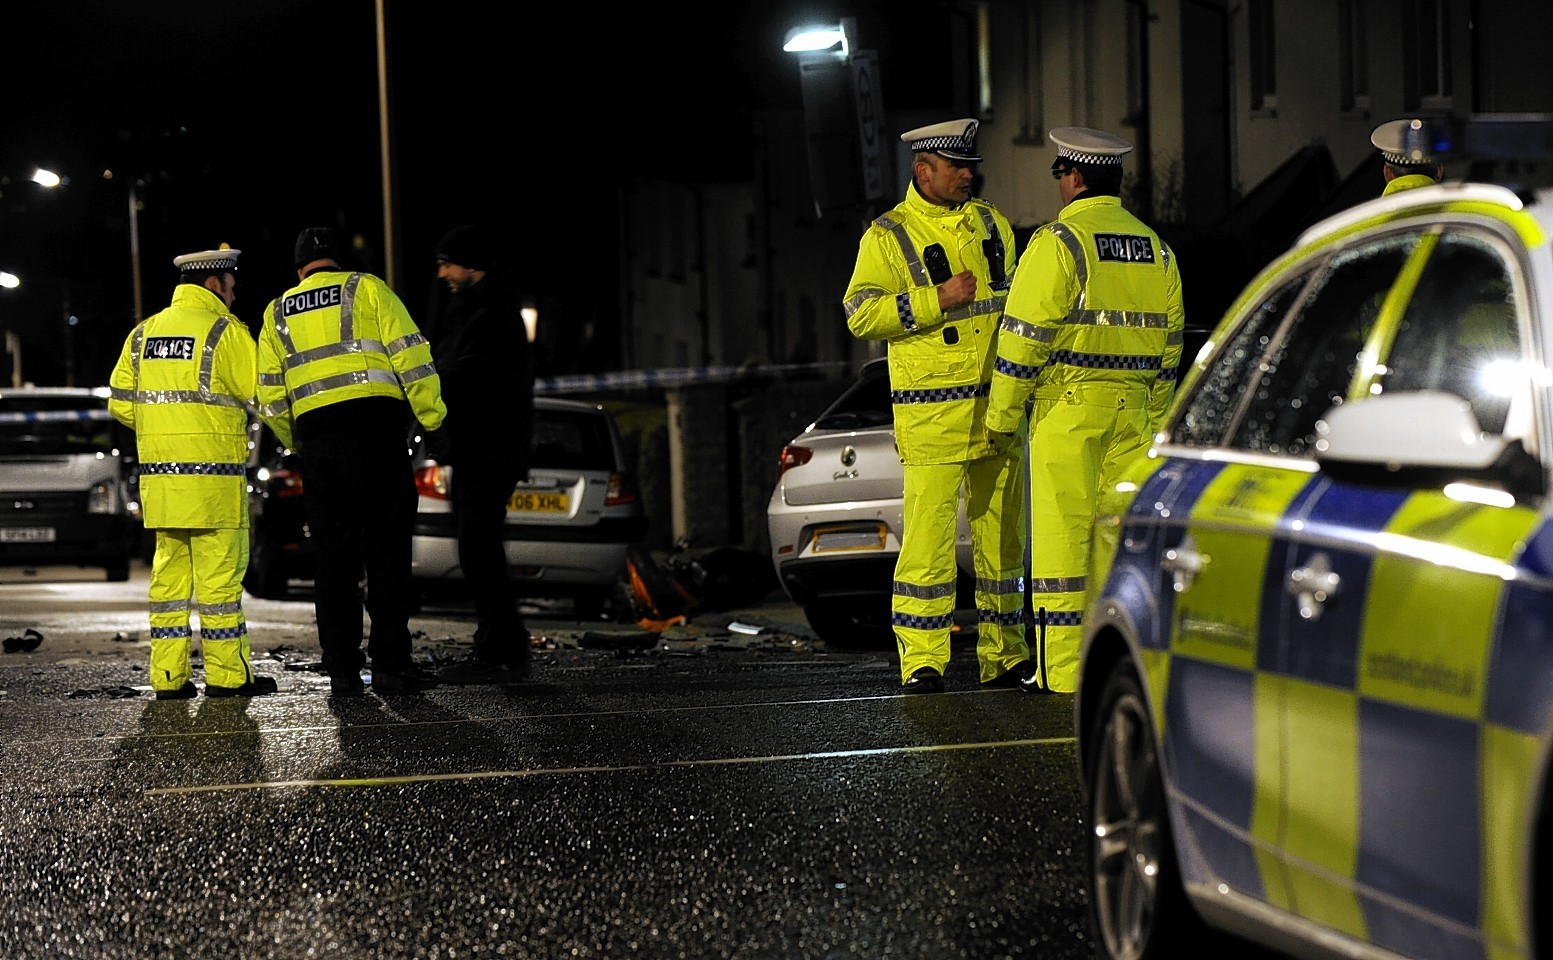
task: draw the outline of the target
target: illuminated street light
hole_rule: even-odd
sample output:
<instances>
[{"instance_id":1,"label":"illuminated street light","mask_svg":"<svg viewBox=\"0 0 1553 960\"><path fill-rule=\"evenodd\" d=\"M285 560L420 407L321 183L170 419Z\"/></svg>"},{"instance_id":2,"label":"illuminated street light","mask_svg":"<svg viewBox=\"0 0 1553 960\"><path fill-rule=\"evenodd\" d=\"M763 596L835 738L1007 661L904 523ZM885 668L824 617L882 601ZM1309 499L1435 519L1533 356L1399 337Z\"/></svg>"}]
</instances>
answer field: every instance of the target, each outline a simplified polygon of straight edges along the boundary
<instances>
[{"instance_id":1,"label":"illuminated street light","mask_svg":"<svg viewBox=\"0 0 1553 960\"><path fill-rule=\"evenodd\" d=\"M795 53L806 53L828 51L839 44L840 48L838 54L843 60L850 57L850 32L848 28L852 25L851 18L844 18L840 23L804 26L794 28L788 31L783 47L784 52Z\"/></svg>"},{"instance_id":2,"label":"illuminated street light","mask_svg":"<svg viewBox=\"0 0 1553 960\"><path fill-rule=\"evenodd\" d=\"M20 279L14 274L0 270L0 287L8 289L14 289L20 286Z\"/></svg>"},{"instance_id":3,"label":"illuminated street light","mask_svg":"<svg viewBox=\"0 0 1553 960\"><path fill-rule=\"evenodd\" d=\"M140 244L138 220L139 199L136 181L132 180L128 183L128 204L130 252L132 268L133 319L137 324L142 318L142 297ZM37 168L30 179L44 187L51 189L70 182L68 178L43 168ZM110 181L116 178L112 169L104 169L102 179Z\"/></svg>"}]
</instances>

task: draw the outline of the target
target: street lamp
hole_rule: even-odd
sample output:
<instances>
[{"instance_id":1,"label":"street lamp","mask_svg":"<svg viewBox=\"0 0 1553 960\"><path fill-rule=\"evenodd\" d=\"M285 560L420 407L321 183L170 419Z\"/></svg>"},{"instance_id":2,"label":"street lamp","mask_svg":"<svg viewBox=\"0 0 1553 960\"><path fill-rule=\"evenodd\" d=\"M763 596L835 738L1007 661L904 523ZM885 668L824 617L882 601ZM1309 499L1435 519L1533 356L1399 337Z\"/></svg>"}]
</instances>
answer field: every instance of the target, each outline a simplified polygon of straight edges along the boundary
<instances>
[{"instance_id":1,"label":"street lamp","mask_svg":"<svg viewBox=\"0 0 1553 960\"><path fill-rule=\"evenodd\" d=\"M877 53L872 50L855 50L856 20L846 16L838 22L796 27L788 31L782 49L797 56L799 61L811 185L817 218L829 211L866 207L884 196L887 156L880 136L882 104L878 80Z\"/></svg>"},{"instance_id":2,"label":"street lamp","mask_svg":"<svg viewBox=\"0 0 1553 960\"><path fill-rule=\"evenodd\" d=\"M131 179L127 186L128 197L129 237L132 272L133 318L136 324L142 319L142 300L140 246L138 219L139 202L137 181ZM69 179L45 168L37 168L30 179L48 189L69 184ZM110 181L116 179L112 169L104 169L102 179Z\"/></svg>"},{"instance_id":3,"label":"street lamp","mask_svg":"<svg viewBox=\"0 0 1553 960\"><path fill-rule=\"evenodd\" d=\"M21 384L21 360L19 339L13 331L5 331L3 339L4 345L4 352L10 355L12 359L12 385L19 388ZM21 284L20 278L15 274L0 270L0 288L9 289L17 289Z\"/></svg>"}]
</instances>

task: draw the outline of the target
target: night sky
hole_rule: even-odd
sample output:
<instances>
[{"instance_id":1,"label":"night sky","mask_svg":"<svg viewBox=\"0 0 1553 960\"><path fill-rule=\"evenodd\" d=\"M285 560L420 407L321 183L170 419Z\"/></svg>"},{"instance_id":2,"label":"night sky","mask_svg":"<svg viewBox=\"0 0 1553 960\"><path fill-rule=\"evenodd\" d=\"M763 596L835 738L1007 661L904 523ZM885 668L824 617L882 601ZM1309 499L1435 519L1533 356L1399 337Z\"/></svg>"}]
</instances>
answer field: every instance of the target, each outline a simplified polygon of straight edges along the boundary
<instances>
[{"instance_id":1,"label":"night sky","mask_svg":"<svg viewBox=\"0 0 1553 960\"><path fill-rule=\"evenodd\" d=\"M64 305L79 318L72 340L77 384L103 382L132 323L128 183L138 180L142 302L147 315L166 305L176 278L171 257L226 242L243 250L236 313L256 329L266 302L295 282L289 257L300 228L326 223L367 241L352 265L385 275L378 105L376 8L372 0L264 0L257 2L23 0L7 4L0 87L0 268L23 277L21 290L0 290L0 326L21 333L25 378L42 384L65 381ZM784 29L800 20L858 16L890 64L885 27L906 32L931 19L911 12L942 6L925 0L832 4L746 0L679 12L673 24L637 4L585 12L574 5L504 5L468 0L386 0L399 241L398 291L413 314L425 311L434 282L433 250L440 233L464 220L487 219L497 230L526 289L579 302L567 314L618 313L617 189L626 179L736 176L749 155L745 112L800 104L796 66L779 48ZM69 186L47 192L26 179L36 165L67 175ZM883 88L910 99L905 54Z\"/></svg>"}]
</instances>

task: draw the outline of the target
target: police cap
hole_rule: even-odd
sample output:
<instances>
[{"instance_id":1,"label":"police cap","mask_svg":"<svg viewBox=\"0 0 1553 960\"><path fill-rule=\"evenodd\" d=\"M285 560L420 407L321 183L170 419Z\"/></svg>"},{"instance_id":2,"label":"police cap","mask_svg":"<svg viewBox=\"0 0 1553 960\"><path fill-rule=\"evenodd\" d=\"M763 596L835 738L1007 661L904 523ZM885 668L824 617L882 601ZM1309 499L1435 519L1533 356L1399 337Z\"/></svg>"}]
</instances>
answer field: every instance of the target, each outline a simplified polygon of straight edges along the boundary
<instances>
[{"instance_id":1,"label":"police cap","mask_svg":"<svg viewBox=\"0 0 1553 960\"><path fill-rule=\"evenodd\" d=\"M181 255L174 258L172 263L182 272L210 272L214 273L236 271L240 250L231 248L229 244L223 243L219 248Z\"/></svg>"},{"instance_id":2,"label":"police cap","mask_svg":"<svg viewBox=\"0 0 1553 960\"><path fill-rule=\"evenodd\" d=\"M972 118L962 118L921 127L904 132L900 137L912 152L933 152L945 158L962 162L979 162L983 158L975 152L975 142L979 121Z\"/></svg>"},{"instance_id":3,"label":"police cap","mask_svg":"<svg viewBox=\"0 0 1553 960\"><path fill-rule=\"evenodd\" d=\"M1437 160L1428 151L1428 132L1425 120L1413 118L1391 120L1376 127L1371 136L1372 145L1379 150L1387 163L1400 166L1433 165Z\"/></svg>"},{"instance_id":4,"label":"police cap","mask_svg":"<svg viewBox=\"0 0 1553 960\"><path fill-rule=\"evenodd\" d=\"M1074 126L1065 126L1049 130L1048 137L1058 147L1058 159L1080 164L1111 165L1121 165L1123 155L1132 151L1133 145L1120 137L1097 129Z\"/></svg>"}]
</instances>

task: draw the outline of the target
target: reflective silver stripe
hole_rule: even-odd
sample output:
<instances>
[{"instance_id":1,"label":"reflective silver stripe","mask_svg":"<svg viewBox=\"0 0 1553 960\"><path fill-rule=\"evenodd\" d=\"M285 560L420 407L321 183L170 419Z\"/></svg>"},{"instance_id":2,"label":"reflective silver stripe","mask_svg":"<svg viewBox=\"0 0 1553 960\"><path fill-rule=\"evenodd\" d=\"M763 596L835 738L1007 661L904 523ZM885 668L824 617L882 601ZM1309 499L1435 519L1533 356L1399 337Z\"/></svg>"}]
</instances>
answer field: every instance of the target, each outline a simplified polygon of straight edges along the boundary
<instances>
[{"instance_id":1,"label":"reflective silver stripe","mask_svg":"<svg viewBox=\"0 0 1553 960\"><path fill-rule=\"evenodd\" d=\"M262 416L270 418L280 417L288 414L291 405L288 399L283 399L274 403L268 404L263 404L258 407L259 412Z\"/></svg>"},{"instance_id":2,"label":"reflective silver stripe","mask_svg":"<svg viewBox=\"0 0 1553 960\"><path fill-rule=\"evenodd\" d=\"M975 590L982 593L998 594L1002 595L1022 593L1023 588L1023 577L1015 577L996 580L977 577L975 581Z\"/></svg>"},{"instance_id":3,"label":"reflective silver stripe","mask_svg":"<svg viewBox=\"0 0 1553 960\"><path fill-rule=\"evenodd\" d=\"M415 382L430 376L436 375L436 370L433 363L428 363L417 366L406 371L399 376L400 383L407 384Z\"/></svg>"},{"instance_id":4,"label":"reflective silver stripe","mask_svg":"<svg viewBox=\"0 0 1553 960\"><path fill-rule=\"evenodd\" d=\"M1082 309L1087 294L1087 261L1081 243L1070 227L1058 221L1048 224L1046 228L1066 246L1075 261L1075 267L1080 288L1079 294L1075 302L1075 310Z\"/></svg>"},{"instance_id":5,"label":"reflective silver stripe","mask_svg":"<svg viewBox=\"0 0 1553 960\"><path fill-rule=\"evenodd\" d=\"M1063 322L1082 325L1164 329L1168 327L1169 319L1167 315L1162 313L1111 309L1077 309L1068 315Z\"/></svg>"},{"instance_id":6,"label":"reflective silver stripe","mask_svg":"<svg viewBox=\"0 0 1553 960\"><path fill-rule=\"evenodd\" d=\"M211 392L211 387L216 347L223 332L232 319L229 315L221 315L207 333L202 349L197 377L197 390L203 402L214 402Z\"/></svg>"},{"instance_id":7,"label":"reflective silver stripe","mask_svg":"<svg viewBox=\"0 0 1553 960\"><path fill-rule=\"evenodd\" d=\"M186 599L151 602L149 606L149 613L172 613L188 611L191 607L190 599Z\"/></svg>"},{"instance_id":8,"label":"reflective silver stripe","mask_svg":"<svg viewBox=\"0 0 1553 960\"><path fill-rule=\"evenodd\" d=\"M929 286L930 279L904 226L886 214L877 218L874 223L892 233L900 247L907 266L915 286Z\"/></svg>"},{"instance_id":9,"label":"reflective silver stripe","mask_svg":"<svg viewBox=\"0 0 1553 960\"><path fill-rule=\"evenodd\" d=\"M1003 306L1003 301L998 298L989 298L974 301L953 309L945 313L945 320L953 320L966 319L978 315L999 313Z\"/></svg>"},{"instance_id":10,"label":"reflective silver stripe","mask_svg":"<svg viewBox=\"0 0 1553 960\"><path fill-rule=\"evenodd\" d=\"M1081 592L1086 589L1086 577L1078 577L1052 578L1031 578L1029 588L1031 593L1064 593Z\"/></svg>"},{"instance_id":11,"label":"reflective silver stripe","mask_svg":"<svg viewBox=\"0 0 1553 960\"><path fill-rule=\"evenodd\" d=\"M135 399L135 391L131 389L127 390L122 388L110 387L110 397L115 400L131 402Z\"/></svg>"},{"instance_id":12,"label":"reflective silver stripe","mask_svg":"<svg viewBox=\"0 0 1553 960\"><path fill-rule=\"evenodd\" d=\"M282 364L286 370L322 359L354 354L376 353L387 358L388 352L382 343L372 340L348 340L321 346L289 355Z\"/></svg>"},{"instance_id":13,"label":"reflective silver stripe","mask_svg":"<svg viewBox=\"0 0 1553 960\"><path fill-rule=\"evenodd\" d=\"M399 381L391 371L370 369L361 371L353 371L323 378L298 387L291 391L291 399L299 400L342 387L372 382L397 385ZM271 414L278 415L278 411Z\"/></svg>"},{"instance_id":14,"label":"reflective silver stripe","mask_svg":"<svg viewBox=\"0 0 1553 960\"><path fill-rule=\"evenodd\" d=\"M240 601L215 604L198 604L197 609L202 616L215 616L242 613L242 607Z\"/></svg>"},{"instance_id":15,"label":"reflective silver stripe","mask_svg":"<svg viewBox=\"0 0 1553 960\"><path fill-rule=\"evenodd\" d=\"M259 385L285 387L285 378L283 373L260 373L258 379Z\"/></svg>"},{"instance_id":16,"label":"reflective silver stripe","mask_svg":"<svg viewBox=\"0 0 1553 960\"><path fill-rule=\"evenodd\" d=\"M387 352L391 355L395 355L415 346L427 343L425 336L418 331L399 338L386 345Z\"/></svg>"},{"instance_id":17,"label":"reflective silver stripe","mask_svg":"<svg viewBox=\"0 0 1553 960\"><path fill-rule=\"evenodd\" d=\"M161 390L159 391L136 391L130 399L139 404L161 404L178 403L245 408L244 402L229 395L218 395L185 390Z\"/></svg>"},{"instance_id":18,"label":"reflective silver stripe","mask_svg":"<svg viewBox=\"0 0 1553 960\"><path fill-rule=\"evenodd\" d=\"M892 591L895 595L922 600L929 600L940 599L953 596L956 590L955 582L926 585L917 585L895 580L892 586Z\"/></svg>"},{"instance_id":19,"label":"reflective silver stripe","mask_svg":"<svg viewBox=\"0 0 1553 960\"><path fill-rule=\"evenodd\" d=\"M891 292L877 288L868 288L861 291L843 304L845 316L849 319L870 300L878 299L882 297L893 296Z\"/></svg>"},{"instance_id":20,"label":"reflective silver stripe","mask_svg":"<svg viewBox=\"0 0 1553 960\"><path fill-rule=\"evenodd\" d=\"M1180 330L1176 330L1168 332L1166 340L1167 344L1180 344L1184 343L1184 331Z\"/></svg>"},{"instance_id":21,"label":"reflective silver stripe","mask_svg":"<svg viewBox=\"0 0 1553 960\"><path fill-rule=\"evenodd\" d=\"M282 298L276 298L272 304L271 312L275 319L274 330L281 341L287 355L293 355L296 351L296 347L290 335L289 328L285 316L282 311Z\"/></svg>"},{"instance_id":22,"label":"reflective silver stripe","mask_svg":"<svg viewBox=\"0 0 1553 960\"><path fill-rule=\"evenodd\" d=\"M1057 332L1055 328L1041 326L1009 316L1005 314L1000 323L1000 330L1037 342L1050 342L1054 340Z\"/></svg>"},{"instance_id":23,"label":"reflective silver stripe","mask_svg":"<svg viewBox=\"0 0 1553 960\"><path fill-rule=\"evenodd\" d=\"M341 311L341 341L349 341L354 339L354 295L362 276L360 272L352 272L343 285Z\"/></svg>"}]
</instances>

